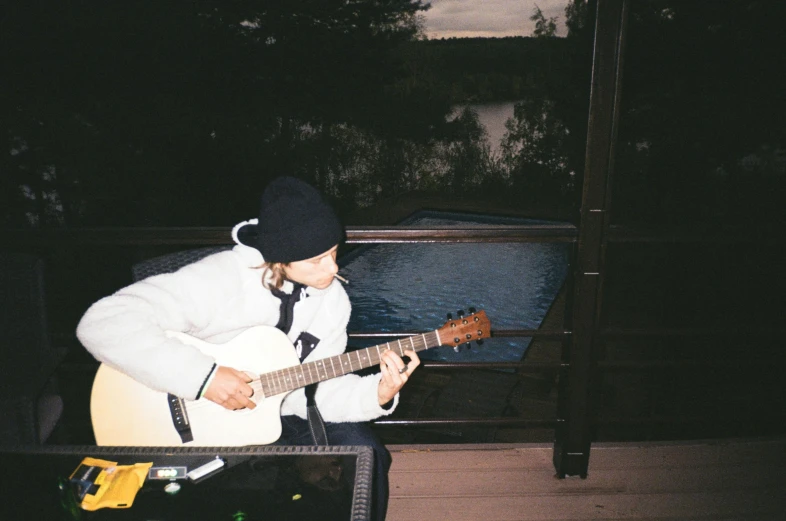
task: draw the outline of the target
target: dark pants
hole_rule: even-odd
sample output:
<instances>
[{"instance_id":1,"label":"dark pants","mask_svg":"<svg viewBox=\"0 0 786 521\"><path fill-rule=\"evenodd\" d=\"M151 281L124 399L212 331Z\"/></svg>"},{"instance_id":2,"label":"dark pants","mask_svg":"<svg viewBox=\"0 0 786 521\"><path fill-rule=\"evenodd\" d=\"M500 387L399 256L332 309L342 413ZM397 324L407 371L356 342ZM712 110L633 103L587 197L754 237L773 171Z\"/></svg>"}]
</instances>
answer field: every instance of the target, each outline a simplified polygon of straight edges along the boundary
<instances>
[{"instance_id":1,"label":"dark pants","mask_svg":"<svg viewBox=\"0 0 786 521\"><path fill-rule=\"evenodd\" d=\"M335 446L370 446L374 451L373 490L371 512L372 519L383 521L386 515L389 491L388 486L388 473L391 463L391 457L389 452L367 424L361 423L331 423L326 422L325 426L329 444ZM296 416L283 416L282 421L282 434L275 445L315 445L307 421Z\"/></svg>"}]
</instances>

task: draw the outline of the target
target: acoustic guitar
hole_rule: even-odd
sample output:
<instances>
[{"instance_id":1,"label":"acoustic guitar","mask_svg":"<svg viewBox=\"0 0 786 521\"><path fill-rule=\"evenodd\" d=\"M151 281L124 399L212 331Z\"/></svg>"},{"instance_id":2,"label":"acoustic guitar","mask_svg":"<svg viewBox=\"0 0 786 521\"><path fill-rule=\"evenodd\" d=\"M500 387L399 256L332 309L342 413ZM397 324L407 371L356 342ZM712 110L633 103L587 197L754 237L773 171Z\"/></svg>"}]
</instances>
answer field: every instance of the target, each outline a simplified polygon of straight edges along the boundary
<instances>
[{"instance_id":1,"label":"acoustic guitar","mask_svg":"<svg viewBox=\"0 0 786 521\"><path fill-rule=\"evenodd\" d=\"M194 347L215 359L217 364L246 371L252 378L256 408L231 411L205 399L192 400L175 397L149 388L105 364L101 364L96 374L91 393L91 415L96 444L107 446L231 446L264 445L275 442L281 435L280 407L285 396L291 391L379 364L383 351L391 349L403 357L405 350L421 351L444 345L454 346L489 337L490 322L483 310L450 320L437 330L311 362L300 364L295 349L285 334L274 327L260 326L250 328L225 344L212 344L179 332L168 332L167 335Z\"/></svg>"}]
</instances>

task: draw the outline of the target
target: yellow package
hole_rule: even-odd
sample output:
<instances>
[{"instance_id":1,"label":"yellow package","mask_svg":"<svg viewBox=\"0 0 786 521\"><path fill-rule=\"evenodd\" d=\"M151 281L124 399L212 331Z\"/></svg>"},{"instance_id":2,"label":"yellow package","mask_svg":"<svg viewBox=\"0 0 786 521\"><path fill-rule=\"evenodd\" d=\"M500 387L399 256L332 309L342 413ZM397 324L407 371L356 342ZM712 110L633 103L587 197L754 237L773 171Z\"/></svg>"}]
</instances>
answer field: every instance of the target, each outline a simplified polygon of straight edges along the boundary
<instances>
[{"instance_id":1,"label":"yellow package","mask_svg":"<svg viewBox=\"0 0 786 521\"><path fill-rule=\"evenodd\" d=\"M132 504L137 493L144 483L149 469L153 463L139 463L132 465L119 465L115 462L93 458L86 457L72 474L69 479L82 509L91 511L103 508L129 508Z\"/></svg>"}]
</instances>

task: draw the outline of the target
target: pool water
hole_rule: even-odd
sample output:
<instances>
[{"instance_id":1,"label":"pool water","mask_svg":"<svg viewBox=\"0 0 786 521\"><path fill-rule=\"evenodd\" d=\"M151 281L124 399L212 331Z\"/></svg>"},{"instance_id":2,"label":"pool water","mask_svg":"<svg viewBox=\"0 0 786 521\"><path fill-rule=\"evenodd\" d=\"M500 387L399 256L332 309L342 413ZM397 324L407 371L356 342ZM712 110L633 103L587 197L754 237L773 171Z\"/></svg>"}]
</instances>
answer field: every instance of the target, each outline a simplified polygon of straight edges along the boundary
<instances>
[{"instance_id":1,"label":"pool water","mask_svg":"<svg viewBox=\"0 0 786 521\"><path fill-rule=\"evenodd\" d=\"M361 247L339 258L340 274L351 282L346 286L353 308L348 330L355 332L390 332L432 330L442 326L451 312L455 318L457 310L468 312L469 306L486 312L494 329L535 329L539 327L565 280L568 268L569 245L561 243L510 243L492 244L470 243L459 244L432 243L428 244L380 244ZM435 348L419 354L423 359L445 361L506 362L522 360L531 338L497 338L487 340L480 346L474 343L470 349L463 346L457 354L452 347ZM461 227L520 224L555 224L550 221L479 216L475 215L431 211L418 213L401 224L405 226L446 226ZM352 339L352 346L367 346L382 342L388 339L364 341Z\"/></svg>"}]
</instances>

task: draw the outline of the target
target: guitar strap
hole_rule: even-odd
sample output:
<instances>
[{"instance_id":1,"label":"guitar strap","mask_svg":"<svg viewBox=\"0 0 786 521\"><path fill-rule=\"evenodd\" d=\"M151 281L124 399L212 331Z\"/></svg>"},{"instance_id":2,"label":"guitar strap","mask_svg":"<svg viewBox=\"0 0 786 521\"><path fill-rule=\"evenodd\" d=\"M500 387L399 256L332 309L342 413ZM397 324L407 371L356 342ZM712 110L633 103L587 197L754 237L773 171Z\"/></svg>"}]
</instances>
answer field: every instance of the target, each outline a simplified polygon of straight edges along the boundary
<instances>
[{"instance_id":1,"label":"guitar strap","mask_svg":"<svg viewBox=\"0 0 786 521\"><path fill-rule=\"evenodd\" d=\"M329 445L323 419L318 409L314 398L316 390L317 384L311 384L305 387L305 392L307 400L307 415L310 431L315 444L325 446Z\"/></svg>"},{"instance_id":2,"label":"guitar strap","mask_svg":"<svg viewBox=\"0 0 786 521\"><path fill-rule=\"evenodd\" d=\"M299 283L293 283L293 289L290 295L278 289L271 289L272 294L281 300L279 321L276 328L288 334L294 320L294 305L304 296L308 296L305 292L305 286ZM315 445L328 445L327 435L323 420L315 402L315 396L317 383L304 387L307 400L307 415L309 427ZM302 346L298 353L301 363L314 347L314 343L309 342L310 338L300 338L298 343ZM310 335L304 333L301 337Z\"/></svg>"}]
</instances>

